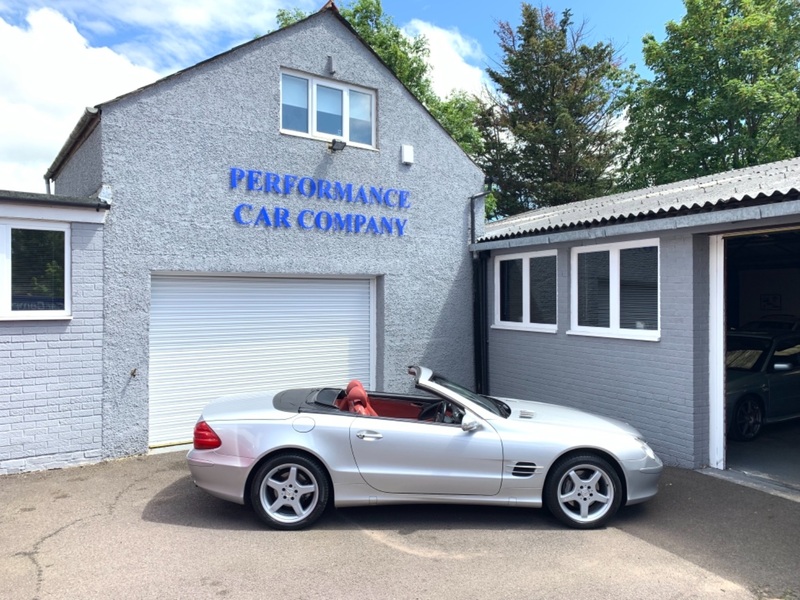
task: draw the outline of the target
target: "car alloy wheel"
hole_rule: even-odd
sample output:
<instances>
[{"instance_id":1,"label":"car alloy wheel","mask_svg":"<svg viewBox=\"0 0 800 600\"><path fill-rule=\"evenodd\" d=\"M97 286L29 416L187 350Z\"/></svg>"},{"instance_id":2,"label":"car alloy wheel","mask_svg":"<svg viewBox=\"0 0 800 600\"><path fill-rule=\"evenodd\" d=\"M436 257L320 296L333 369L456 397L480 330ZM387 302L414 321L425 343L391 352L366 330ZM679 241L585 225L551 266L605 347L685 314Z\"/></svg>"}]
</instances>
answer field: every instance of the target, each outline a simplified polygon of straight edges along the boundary
<instances>
[{"instance_id":1,"label":"car alloy wheel","mask_svg":"<svg viewBox=\"0 0 800 600\"><path fill-rule=\"evenodd\" d=\"M261 466L255 476L251 490L251 498L253 506L260 518L271 527L278 529L300 529L308 526L319 518L327 505L329 493L329 485L326 473L314 460L299 454L287 454L273 457Z\"/></svg>"},{"instance_id":2,"label":"car alloy wheel","mask_svg":"<svg viewBox=\"0 0 800 600\"><path fill-rule=\"evenodd\" d=\"M588 454L568 457L557 462L552 468L545 485L545 502L551 513L563 523L574 528L587 529L601 527L616 513L621 503L622 486L616 472L607 461L597 456Z\"/></svg>"},{"instance_id":3,"label":"car alloy wheel","mask_svg":"<svg viewBox=\"0 0 800 600\"><path fill-rule=\"evenodd\" d=\"M733 417L733 422L731 425L731 436L735 439L742 441L748 441L753 439L760 433L763 423L763 411L759 399L752 396L746 396L737 402Z\"/></svg>"}]
</instances>

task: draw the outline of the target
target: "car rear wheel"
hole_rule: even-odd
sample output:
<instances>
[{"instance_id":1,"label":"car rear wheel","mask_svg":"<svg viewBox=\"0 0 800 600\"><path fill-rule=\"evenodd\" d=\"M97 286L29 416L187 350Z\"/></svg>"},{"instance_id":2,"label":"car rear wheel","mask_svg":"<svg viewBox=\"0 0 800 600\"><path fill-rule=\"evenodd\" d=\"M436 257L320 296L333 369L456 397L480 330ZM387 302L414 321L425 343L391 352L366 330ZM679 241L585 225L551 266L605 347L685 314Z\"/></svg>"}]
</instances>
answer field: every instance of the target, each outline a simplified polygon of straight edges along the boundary
<instances>
[{"instance_id":1,"label":"car rear wheel","mask_svg":"<svg viewBox=\"0 0 800 600\"><path fill-rule=\"evenodd\" d=\"M731 437L736 440L743 441L749 441L755 438L761 430L763 423L763 411L761 403L759 399L753 396L745 396L738 401L733 412L733 419L729 431Z\"/></svg>"},{"instance_id":2,"label":"car rear wheel","mask_svg":"<svg viewBox=\"0 0 800 600\"><path fill-rule=\"evenodd\" d=\"M299 454L284 454L272 458L263 464L256 473L251 490L251 500L256 513L266 524L275 529L290 530L301 529L310 525L319 518L324 511L329 497L329 485L327 476L322 467L312 459Z\"/></svg>"},{"instance_id":3,"label":"car rear wheel","mask_svg":"<svg viewBox=\"0 0 800 600\"><path fill-rule=\"evenodd\" d=\"M545 485L545 504L550 511L559 521L573 528L586 529L602 527L612 518L619 508L622 498L622 487L618 475L608 462L596 455L587 454L567 457L558 461L552 468Z\"/></svg>"}]
</instances>

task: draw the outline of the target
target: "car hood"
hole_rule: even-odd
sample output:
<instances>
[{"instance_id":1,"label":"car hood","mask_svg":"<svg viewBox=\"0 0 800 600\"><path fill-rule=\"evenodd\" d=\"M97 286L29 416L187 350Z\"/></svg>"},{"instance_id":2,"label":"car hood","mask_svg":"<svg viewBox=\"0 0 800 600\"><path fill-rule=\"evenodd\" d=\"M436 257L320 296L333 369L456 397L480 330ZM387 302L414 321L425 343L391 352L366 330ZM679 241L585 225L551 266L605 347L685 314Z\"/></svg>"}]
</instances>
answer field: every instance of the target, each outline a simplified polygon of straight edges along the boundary
<instances>
[{"instance_id":1,"label":"car hood","mask_svg":"<svg viewBox=\"0 0 800 600\"><path fill-rule=\"evenodd\" d=\"M507 404L512 412L508 420L522 423L543 424L569 428L582 428L608 432L626 434L635 437L641 437L641 433L629 424L615 419L594 414L578 409L541 402L508 398L497 398Z\"/></svg>"}]
</instances>

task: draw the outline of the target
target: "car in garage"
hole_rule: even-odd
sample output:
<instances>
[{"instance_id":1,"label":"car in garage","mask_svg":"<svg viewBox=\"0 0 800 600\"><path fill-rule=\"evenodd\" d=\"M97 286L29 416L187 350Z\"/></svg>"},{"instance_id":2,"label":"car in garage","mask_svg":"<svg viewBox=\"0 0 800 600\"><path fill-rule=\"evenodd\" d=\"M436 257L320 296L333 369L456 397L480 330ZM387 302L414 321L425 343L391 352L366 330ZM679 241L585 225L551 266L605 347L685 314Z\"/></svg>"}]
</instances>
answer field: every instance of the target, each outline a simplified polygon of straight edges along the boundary
<instances>
[{"instance_id":1,"label":"car in garage","mask_svg":"<svg viewBox=\"0 0 800 600\"><path fill-rule=\"evenodd\" d=\"M800 332L777 333L752 331L748 332L729 332L726 337L726 414L728 435L735 440L748 441L757 437L765 424L800 417Z\"/></svg>"},{"instance_id":2,"label":"car in garage","mask_svg":"<svg viewBox=\"0 0 800 600\"><path fill-rule=\"evenodd\" d=\"M358 381L351 381L346 388L307 388L240 394L218 399L206 406L195 428L194 445L187 458L195 484L213 495L240 504L250 503L265 524L278 529L299 529L310 525L319 518L330 501L337 507L386 504L445 503L532 507L546 506L559 521L574 528L597 528L607 523L622 505L642 502L656 495L663 464L637 430L625 423L563 406L480 395L421 366L408 367L417 387L425 396L366 391Z\"/></svg>"},{"instance_id":3,"label":"car in garage","mask_svg":"<svg viewBox=\"0 0 800 600\"><path fill-rule=\"evenodd\" d=\"M800 318L794 315L788 314L774 314L772 315L766 315L757 320L746 323L738 329L742 331L762 331L775 332L796 331L800 330Z\"/></svg>"}]
</instances>

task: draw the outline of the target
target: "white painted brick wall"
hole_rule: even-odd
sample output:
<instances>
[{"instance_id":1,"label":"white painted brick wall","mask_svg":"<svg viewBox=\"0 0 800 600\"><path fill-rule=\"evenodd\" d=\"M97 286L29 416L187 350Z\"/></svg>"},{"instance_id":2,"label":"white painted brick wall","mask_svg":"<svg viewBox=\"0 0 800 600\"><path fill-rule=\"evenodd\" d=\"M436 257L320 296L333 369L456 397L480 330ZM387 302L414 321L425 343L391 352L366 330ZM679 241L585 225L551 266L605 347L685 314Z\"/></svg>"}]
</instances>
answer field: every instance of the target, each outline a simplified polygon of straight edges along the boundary
<instances>
[{"instance_id":1,"label":"white painted brick wall","mask_svg":"<svg viewBox=\"0 0 800 600\"><path fill-rule=\"evenodd\" d=\"M0 474L60 467L100 460L102 456L102 312L103 270L102 225L72 224L72 319L63 321L0 322Z\"/></svg>"}]
</instances>

